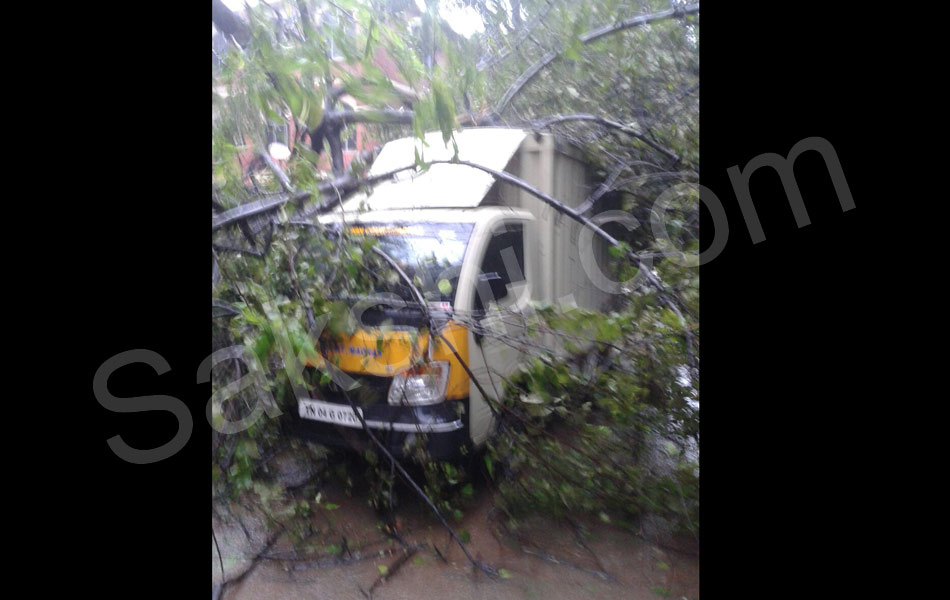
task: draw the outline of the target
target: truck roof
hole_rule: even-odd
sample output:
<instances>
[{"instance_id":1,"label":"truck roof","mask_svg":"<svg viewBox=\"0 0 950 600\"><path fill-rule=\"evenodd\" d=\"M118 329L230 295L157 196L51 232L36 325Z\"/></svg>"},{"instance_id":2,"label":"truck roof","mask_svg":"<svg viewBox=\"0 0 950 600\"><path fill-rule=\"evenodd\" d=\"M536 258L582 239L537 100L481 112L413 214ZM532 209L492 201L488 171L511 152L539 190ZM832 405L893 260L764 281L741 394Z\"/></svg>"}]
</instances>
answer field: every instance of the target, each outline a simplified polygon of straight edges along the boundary
<instances>
[{"instance_id":1,"label":"truck roof","mask_svg":"<svg viewBox=\"0 0 950 600\"><path fill-rule=\"evenodd\" d=\"M425 172L410 170L400 172L392 179L377 184L369 193L359 192L343 203L345 212L357 212L362 207L374 211L431 208L471 208L479 206L494 182L494 178L486 172L463 165L447 164L434 164ZM460 159L501 171L516 153L528 134L520 129L481 127L455 132L454 137ZM455 153L452 141L444 143L441 132L436 131L425 134L425 143L414 137L401 138L385 144L369 171L369 176L377 176L414 164L417 154L424 160L451 160Z\"/></svg>"}]
</instances>

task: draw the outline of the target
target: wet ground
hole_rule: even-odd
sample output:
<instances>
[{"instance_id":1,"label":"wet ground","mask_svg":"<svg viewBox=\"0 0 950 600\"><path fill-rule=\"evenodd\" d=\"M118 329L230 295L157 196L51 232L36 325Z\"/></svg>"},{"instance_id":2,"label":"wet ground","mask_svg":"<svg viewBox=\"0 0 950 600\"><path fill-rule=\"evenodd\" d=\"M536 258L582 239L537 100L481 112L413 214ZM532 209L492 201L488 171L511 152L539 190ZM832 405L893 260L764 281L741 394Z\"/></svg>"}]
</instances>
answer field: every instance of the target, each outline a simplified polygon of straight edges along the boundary
<instances>
[{"instance_id":1,"label":"wet ground","mask_svg":"<svg viewBox=\"0 0 950 600\"><path fill-rule=\"evenodd\" d=\"M287 535L274 539L262 559L246 563L251 569L225 586L221 599L230 600L305 598L335 600L456 598L461 599L527 599L620 598L632 600L666 598L693 600L699 598L698 556L688 546L662 547L621 529L601 522L579 524L539 517L527 519L515 533L507 529L485 484L476 484L476 492L461 521L448 520L457 532L468 532L467 550L477 559L499 570L504 577L491 578L474 568L432 513L406 489L401 492L402 502L397 512L397 531L414 551L408 553L381 530L380 516L367 505L364 494L347 497L341 486L330 485L322 490L322 502L340 505L336 510L319 509L313 517L314 535L294 547ZM229 571L239 561L223 550ZM261 535L257 545L261 549L266 543Z\"/></svg>"}]
</instances>

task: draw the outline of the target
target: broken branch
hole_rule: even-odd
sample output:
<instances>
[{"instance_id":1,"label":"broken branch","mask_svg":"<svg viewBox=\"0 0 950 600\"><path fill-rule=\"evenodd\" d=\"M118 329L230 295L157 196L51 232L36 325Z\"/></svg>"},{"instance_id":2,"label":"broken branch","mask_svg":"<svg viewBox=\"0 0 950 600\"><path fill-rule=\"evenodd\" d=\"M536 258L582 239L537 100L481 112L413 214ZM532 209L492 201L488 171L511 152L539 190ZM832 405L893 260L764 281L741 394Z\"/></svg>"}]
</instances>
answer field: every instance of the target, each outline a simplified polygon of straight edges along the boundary
<instances>
[{"instance_id":1,"label":"broken branch","mask_svg":"<svg viewBox=\"0 0 950 600\"><path fill-rule=\"evenodd\" d=\"M670 9L663 11L624 20L612 25L606 25L582 34L579 38L582 44L588 44L609 35L657 21L672 18L681 18L686 15L699 13L699 4L695 3L679 9ZM561 50L547 52L535 63L523 72L509 88L492 112L497 116L505 110L516 95L542 70L561 56Z\"/></svg>"},{"instance_id":2,"label":"broken branch","mask_svg":"<svg viewBox=\"0 0 950 600\"><path fill-rule=\"evenodd\" d=\"M606 127L617 130L633 137L647 145L668 158L675 164L680 161L680 157L670 150L660 145L626 125L596 115L580 113L582 114L557 115L532 124L536 129L546 129L555 124L572 121L588 121L595 122Z\"/></svg>"},{"instance_id":3,"label":"broken branch","mask_svg":"<svg viewBox=\"0 0 950 600\"><path fill-rule=\"evenodd\" d=\"M262 199L247 203L219 214L214 215L212 221L212 231L247 219L251 217L275 210L287 202L305 200L311 196L311 191L301 190L291 194L287 193L278 195L267 199ZM370 185L389 178L401 171L415 168L415 165L409 165L378 175L365 178L358 178L348 175L319 184L317 188L321 195L332 191L340 193L343 198L365 185ZM324 203L318 208L317 212L325 210L338 201L335 193L332 199Z\"/></svg>"},{"instance_id":4,"label":"broken branch","mask_svg":"<svg viewBox=\"0 0 950 600\"><path fill-rule=\"evenodd\" d=\"M296 191L292 185L286 173L280 168L269 154L267 151L258 153L268 167L275 175L284 191L290 194L294 194Z\"/></svg>"}]
</instances>

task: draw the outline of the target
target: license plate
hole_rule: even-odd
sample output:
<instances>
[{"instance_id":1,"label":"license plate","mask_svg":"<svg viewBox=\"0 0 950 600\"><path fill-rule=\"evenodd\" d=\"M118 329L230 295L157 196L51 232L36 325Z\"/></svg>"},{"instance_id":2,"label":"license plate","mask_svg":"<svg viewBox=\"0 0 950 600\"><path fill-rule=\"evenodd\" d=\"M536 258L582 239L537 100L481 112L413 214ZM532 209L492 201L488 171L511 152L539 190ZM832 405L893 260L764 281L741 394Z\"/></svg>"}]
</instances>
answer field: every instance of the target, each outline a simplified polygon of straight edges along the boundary
<instances>
[{"instance_id":1,"label":"license plate","mask_svg":"<svg viewBox=\"0 0 950 600\"><path fill-rule=\"evenodd\" d=\"M362 428L362 426L351 406L300 398L298 402L299 416L302 418L340 425L349 427ZM362 417L362 410L357 408L361 412L359 413Z\"/></svg>"}]
</instances>

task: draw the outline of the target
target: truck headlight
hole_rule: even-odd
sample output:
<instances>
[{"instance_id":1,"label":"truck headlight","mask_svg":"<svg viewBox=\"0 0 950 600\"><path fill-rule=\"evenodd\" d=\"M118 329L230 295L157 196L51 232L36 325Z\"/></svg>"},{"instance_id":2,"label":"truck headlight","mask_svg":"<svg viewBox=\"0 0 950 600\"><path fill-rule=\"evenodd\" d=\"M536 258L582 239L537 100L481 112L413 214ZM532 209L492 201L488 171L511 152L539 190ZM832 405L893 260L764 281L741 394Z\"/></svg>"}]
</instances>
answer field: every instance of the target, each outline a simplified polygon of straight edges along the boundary
<instances>
[{"instance_id":1,"label":"truck headlight","mask_svg":"<svg viewBox=\"0 0 950 600\"><path fill-rule=\"evenodd\" d=\"M413 406L435 404L444 401L449 375L449 363L444 361L432 361L412 367L395 375L388 394L388 403L392 405L409 405Z\"/></svg>"}]
</instances>

